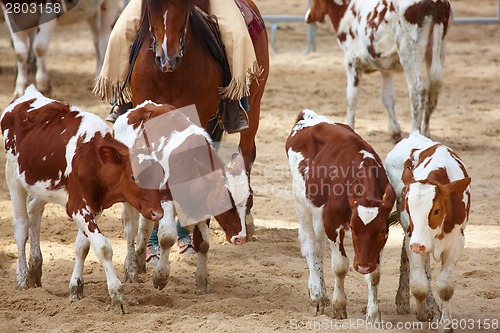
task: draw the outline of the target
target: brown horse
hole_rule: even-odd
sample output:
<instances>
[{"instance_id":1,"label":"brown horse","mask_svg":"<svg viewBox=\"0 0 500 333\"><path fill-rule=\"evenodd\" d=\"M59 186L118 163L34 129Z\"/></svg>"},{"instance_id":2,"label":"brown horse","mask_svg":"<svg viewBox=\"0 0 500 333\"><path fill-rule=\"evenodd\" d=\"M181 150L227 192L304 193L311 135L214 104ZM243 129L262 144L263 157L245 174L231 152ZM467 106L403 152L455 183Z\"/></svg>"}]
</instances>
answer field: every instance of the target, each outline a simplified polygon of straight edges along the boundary
<instances>
[{"instance_id":1,"label":"brown horse","mask_svg":"<svg viewBox=\"0 0 500 333\"><path fill-rule=\"evenodd\" d=\"M147 100L163 104L170 104L178 108L195 104L203 128L207 129L211 118L217 113L221 100L218 89L223 86L224 74L220 64L212 54L195 11L195 6L207 11L209 2L205 0L144 0L142 4L141 22L138 37L140 47L131 77L132 102L135 106ZM249 99L250 109L248 113L249 128L240 133L240 149L248 176L250 176L251 168L256 156L255 138L259 123L261 101L269 72L269 54L267 33L265 28L254 42L256 57L259 64L264 70L262 75L251 83ZM247 203L247 218L251 216L250 211L253 204L253 198L251 194ZM262 17L252 0L247 0L249 5L262 21ZM163 54L162 43L166 44L167 54Z\"/></svg>"}]
</instances>

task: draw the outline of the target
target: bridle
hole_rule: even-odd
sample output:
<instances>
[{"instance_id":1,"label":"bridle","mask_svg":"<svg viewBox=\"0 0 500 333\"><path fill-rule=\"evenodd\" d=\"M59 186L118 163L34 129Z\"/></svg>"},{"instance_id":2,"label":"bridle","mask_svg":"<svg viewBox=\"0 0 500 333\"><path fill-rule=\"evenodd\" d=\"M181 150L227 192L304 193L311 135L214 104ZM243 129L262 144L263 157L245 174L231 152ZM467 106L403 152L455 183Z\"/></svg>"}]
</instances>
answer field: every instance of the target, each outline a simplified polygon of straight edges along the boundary
<instances>
[{"instance_id":1,"label":"bridle","mask_svg":"<svg viewBox=\"0 0 500 333\"><path fill-rule=\"evenodd\" d=\"M185 51L187 32L189 23L189 19L191 14L191 9L188 9L185 20L183 32L179 40L179 44L180 48L178 56L181 58L183 57ZM158 47L156 37L154 32L155 28L151 25L151 14L150 12L151 10L148 6L148 12L147 12L149 24L150 37L152 42L151 47L151 48L155 55L157 54L157 49ZM164 55L168 58L168 54ZM168 11L167 9L166 14ZM165 33L166 35L166 30Z\"/></svg>"}]
</instances>

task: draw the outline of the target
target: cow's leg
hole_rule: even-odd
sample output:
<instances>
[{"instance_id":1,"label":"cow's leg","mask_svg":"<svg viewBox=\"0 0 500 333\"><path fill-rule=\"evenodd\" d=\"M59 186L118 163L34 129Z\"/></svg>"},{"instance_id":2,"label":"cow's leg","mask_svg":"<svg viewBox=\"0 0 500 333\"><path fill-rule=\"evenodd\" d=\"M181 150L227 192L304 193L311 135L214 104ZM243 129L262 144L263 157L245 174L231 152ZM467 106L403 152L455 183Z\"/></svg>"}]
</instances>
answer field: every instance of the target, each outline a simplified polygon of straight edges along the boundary
<instances>
[{"instance_id":1,"label":"cow's leg","mask_svg":"<svg viewBox=\"0 0 500 333\"><path fill-rule=\"evenodd\" d=\"M197 224L193 236L193 244L197 252L197 258L196 281L197 289L200 294L205 294L209 292L209 283L208 264L207 255L210 245L210 239L209 220L205 221Z\"/></svg>"},{"instance_id":2,"label":"cow's leg","mask_svg":"<svg viewBox=\"0 0 500 333\"><path fill-rule=\"evenodd\" d=\"M169 256L171 248L175 243L177 239L177 230L175 225L174 206L173 201L166 201L161 203L164 210L164 217L160 220L158 230L158 238L161 249L161 253L160 258L155 268L153 283L154 287L161 290L166 286L170 275L170 269Z\"/></svg>"},{"instance_id":3,"label":"cow's leg","mask_svg":"<svg viewBox=\"0 0 500 333\"><path fill-rule=\"evenodd\" d=\"M33 43L33 50L35 54L37 63L36 81L37 89L43 94L50 94L51 88L49 77L45 61L50 41L51 35L57 24L57 20L52 20L39 26L39 29L35 36Z\"/></svg>"},{"instance_id":4,"label":"cow's leg","mask_svg":"<svg viewBox=\"0 0 500 333\"><path fill-rule=\"evenodd\" d=\"M150 236L154 227L154 223L140 215L139 220L139 228L136 243L136 254L138 269L138 274L142 274L146 272L146 250Z\"/></svg>"},{"instance_id":5,"label":"cow's leg","mask_svg":"<svg viewBox=\"0 0 500 333\"><path fill-rule=\"evenodd\" d=\"M139 215L138 211L129 204L123 202L122 207L122 212L121 216L124 232L126 236L127 240L127 255L124 262L125 280L127 282L138 282L138 262L136 253L135 248L135 244L136 238L138 231L138 225Z\"/></svg>"},{"instance_id":6,"label":"cow's leg","mask_svg":"<svg viewBox=\"0 0 500 333\"><path fill-rule=\"evenodd\" d=\"M381 323L381 317L379 309L378 298L378 285L380 281L380 264L375 271L369 274L365 274L365 280L368 286L368 300L366 314L366 321L372 323Z\"/></svg>"},{"instance_id":7,"label":"cow's leg","mask_svg":"<svg viewBox=\"0 0 500 333\"><path fill-rule=\"evenodd\" d=\"M335 279L334 284L334 288L332 300L333 319L347 319L346 302L346 297L344 287L344 283L349 267L349 261L347 257L342 254L346 252L343 245L344 234L342 232L336 241L330 241L330 245L332 254L332 267Z\"/></svg>"},{"instance_id":8,"label":"cow's leg","mask_svg":"<svg viewBox=\"0 0 500 333\"><path fill-rule=\"evenodd\" d=\"M307 262L309 271L308 286L310 302L314 312L316 315L324 313L324 309L329 303L328 297L326 291L324 279L323 262L324 245L320 241L316 239L316 234L314 224L313 217L309 209L303 203L296 199L295 205L299 219L299 237L301 245L301 251ZM324 236L321 239L324 244Z\"/></svg>"},{"instance_id":9,"label":"cow's leg","mask_svg":"<svg viewBox=\"0 0 500 333\"><path fill-rule=\"evenodd\" d=\"M381 91L381 97L384 104L387 110L389 117L389 133L394 141L398 142L402 139L400 126L397 120L395 109L395 99L393 81L393 75L386 72L382 72L383 79L383 83Z\"/></svg>"},{"instance_id":10,"label":"cow's leg","mask_svg":"<svg viewBox=\"0 0 500 333\"><path fill-rule=\"evenodd\" d=\"M438 294L442 301L439 332L453 332L452 328L444 329L443 324L449 325L451 321L450 300L454 293L454 271L458 260L464 247L464 237L461 233L457 235L449 235L452 236L456 236L456 242L447 250L442 255L442 267L436 281L437 290Z\"/></svg>"},{"instance_id":11,"label":"cow's leg","mask_svg":"<svg viewBox=\"0 0 500 333\"><path fill-rule=\"evenodd\" d=\"M16 166L7 160L5 174L6 172L6 179L9 189L13 210L13 216L14 236L18 250L18 265L16 271L16 289L28 289L28 269L26 261L26 255L25 248L28 236L29 224L29 220L26 203L27 195L26 191L16 179Z\"/></svg>"},{"instance_id":12,"label":"cow's leg","mask_svg":"<svg viewBox=\"0 0 500 333\"><path fill-rule=\"evenodd\" d=\"M75 262L73 272L70 280L69 289L69 298L70 302L72 302L83 299L84 279L83 275L84 263L89 251L90 247L90 243L87 237L79 228L75 243Z\"/></svg>"},{"instance_id":13,"label":"cow's leg","mask_svg":"<svg viewBox=\"0 0 500 333\"><path fill-rule=\"evenodd\" d=\"M14 47L16 59L17 73L16 84L14 92L14 99L24 94L24 92L28 85L28 61L30 49L30 36L31 30L26 30L15 33L11 33L12 40ZM7 19L6 22L10 22Z\"/></svg>"},{"instance_id":14,"label":"cow's leg","mask_svg":"<svg viewBox=\"0 0 500 333\"><path fill-rule=\"evenodd\" d=\"M359 87L359 83L361 78L361 74L350 59L346 59L347 88L346 90L347 94L347 107L346 124L350 126L353 130L355 127L355 116L358 98Z\"/></svg>"},{"instance_id":15,"label":"cow's leg","mask_svg":"<svg viewBox=\"0 0 500 333\"><path fill-rule=\"evenodd\" d=\"M103 63L106 50L113 23L116 21L120 3L113 0L104 0L103 3L93 16L87 20L92 33L94 46L96 53L96 75L99 74Z\"/></svg>"},{"instance_id":16,"label":"cow's leg","mask_svg":"<svg viewBox=\"0 0 500 333\"><path fill-rule=\"evenodd\" d=\"M430 125L429 125L431 116L437 104L440 91L441 91L443 74L443 67L445 59L446 48L445 47L445 42L442 38L442 26L436 24L433 29L434 37L432 40L432 46L430 43L427 50L425 61L427 72L427 84L426 91L427 95L425 100L423 121L422 128L422 134L430 138Z\"/></svg>"},{"instance_id":17,"label":"cow's leg","mask_svg":"<svg viewBox=\"0 0 500 333\"><path fill-rule=\"evenodd\" d=\"M410 289L417 302L417 309L416 316L419 321L427 321L432 318L432 314L429 308L426 300L429 294L429 286L430 288L428 277L426 273L426 262L429 256L428 254L416 254L411 251L409 247L405 247L408 256L410 267ZM409 244L410 238L405 234L405 243Z\"/></svg>"},{"instance_id":18,"label":"cow's leg","mask_svg":"<svg viewBox=\"0 0 500 333\"><path fill-rule=\"evenodd\" d=\"M78 210L77 213L73 213L73 218L78 226L87 236L90 243L106 274L108 291L111 298L113 311L117 313L127 313L128 311L126 302L124 298L122 285L114 270L112 259L113 254L113 250L110 242L99 230L95 219L89 215L84 216L79 213L90 210L87 206Z\"/></svg>"},{"instance_id":19,"label":"cow's leg","mask_svg":"<svg viewBox=\"0 0 500 333\"><path fill-rule=\"evenodd\" d=\"M29 202L28 207L29 221L30 225L29 229L30 239L30 255L29 262L28 283L29 287L41 287L42 266L43 260L40 248L40 232L42 216L46 202L35 198Z\"/></svg>"},{"instance_id":20,"label":"cow's leg","mask_svg":"<svg viewBox=\"0 0 500 333\"><path fill-rule=\"evenodd\" d=\"M414 24L407 22L403 15L400 15L400 23L397 29L398 52L401 64L403 68L409 91L410 100L412 115L412 131L420 131L421 122L422 118L423 106L422 96L425 95L425 89L421 74L421 70L424 59L426 46L429 33L429 24L422 28Z\"/></svg>"},{"instance_id":21,"label":"cow's leg","mask_svg":"<svg viewBox=\"0 0 500 333\"><path fill-rule=\"evenodd\" d=\"M400 315L405 315L410 313L410 297L409 282L410 270L407 252L406 249L406 238L403 238L403 242L401 250L400 271L399 283L398 290L396 295L395 302L397 309L397 313Z\"/></svg>"}]
</instances>

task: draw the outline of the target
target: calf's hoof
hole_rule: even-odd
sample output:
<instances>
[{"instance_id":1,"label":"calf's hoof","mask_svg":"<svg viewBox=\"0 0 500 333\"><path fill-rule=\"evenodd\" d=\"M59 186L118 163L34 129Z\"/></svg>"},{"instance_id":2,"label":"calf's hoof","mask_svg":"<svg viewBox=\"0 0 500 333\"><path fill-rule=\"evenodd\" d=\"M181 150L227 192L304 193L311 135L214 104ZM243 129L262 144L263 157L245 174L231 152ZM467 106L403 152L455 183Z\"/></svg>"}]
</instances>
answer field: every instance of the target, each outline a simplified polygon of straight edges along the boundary
<instances>
[{"instance_id":1,"label":"calf's hoof","mask_svg":"<svg viewBox=\"0 0 500 333\"><path fill-rule=\"evenodd\" d=\"M155 270L154 276L153 279L153 285L155 289L162 290L167 284L169 279L169 275L159 273Z\"/></svg>"},{"instance_id":2,"label":"calf's hoof","mask_svg":"<svg viewBox=\"0 0 500 333\"><path fill-rule=\"evenodd\" d=\"M120 297L112 299L111 307L114 313L117 314L125 314L129 313L129 308L127 303L123 298L123 296Z\"/></svg>"},{"instance_id":3,"label":"calf's hoof","mask_svg":"<svg viewBox=\"0 0 500 333\"><path fill-rule=\"evenodd\" d=\"M401 141L402 140L402 136L401 132L397 132L395 133L391 133L391 139L395 144Z\"/></svg>"},{"instance_id":4,"label":"calf's hoof","mask_svg":"<svg viewBox=\"0 0 500 333\"><path fill-rule=\"evenodd\" d=\"M347 318L347 314L346 307L344 306L342 307L338 307L340 308L333 307L332 316L333 319L339 319L337 320L345 319Z\"/></svg>"},{"instance_id":5,"label":"calf's hoof","mask_svg":"<svg viewBox=\"0 0 500 333\"><path fill-rule=\"evenodd\" d=\"M313 314L317 316L318 315L323 315L326 307L330 305L330 302L327 296L319 295L313 299L310 300L311 308Z\"/></svg>"},{"instance_id":6,"label":"calf's hoof","mask_svg":"<svg viewBox=\"0 0 500 333\"><path fill-rule=\"evenodd\" d=\"M74 302L80 300L84 298L83 293L84 286L82 280L80 279L77 280L77 285L74 285L70 286L69 294L69 298L70 302Z\"/></svg>"},{"instance_id":7,"label":"calf's hoof","mask_svg":"<svg viewBox=\"0 0 500 333\"><path fill-rule=\"evenodd\" d=\"M381 315L379 311L378 310L371 313L368 313L367 311L366 318L366 322L369 323L373 323L373 324L377 323L381 323Z\"/></svg>"}]
</instances>

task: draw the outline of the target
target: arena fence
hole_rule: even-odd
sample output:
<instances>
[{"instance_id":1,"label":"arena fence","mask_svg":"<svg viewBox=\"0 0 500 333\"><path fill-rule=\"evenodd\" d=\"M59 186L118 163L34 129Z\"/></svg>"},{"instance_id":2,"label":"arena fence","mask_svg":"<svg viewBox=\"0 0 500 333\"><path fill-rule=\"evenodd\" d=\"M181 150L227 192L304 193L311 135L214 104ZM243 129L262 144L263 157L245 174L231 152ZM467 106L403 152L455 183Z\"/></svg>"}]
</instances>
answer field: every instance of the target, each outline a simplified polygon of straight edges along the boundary
<instances>
[{"instance_id":1,"label":"arena fence","mask_svg":"<svg viewBox=\"0 0 500 333\"><path fill-rule=\"evenodd\" d=\"M280 23L305 23L305 15L263 15L264 20L269 24L271 30L270 41L271 48L278 53L278 49L276 45L278 28ZM460 24L500 24L500 0L497 0L498 8L496 17L455 17L453 22ZM316 25L307 24L307 45L304 52L307 53L312 52L316 50L316 36L317 30ZM309 0L310 5L311 0Z\"/></svg>"}]
</instances>

